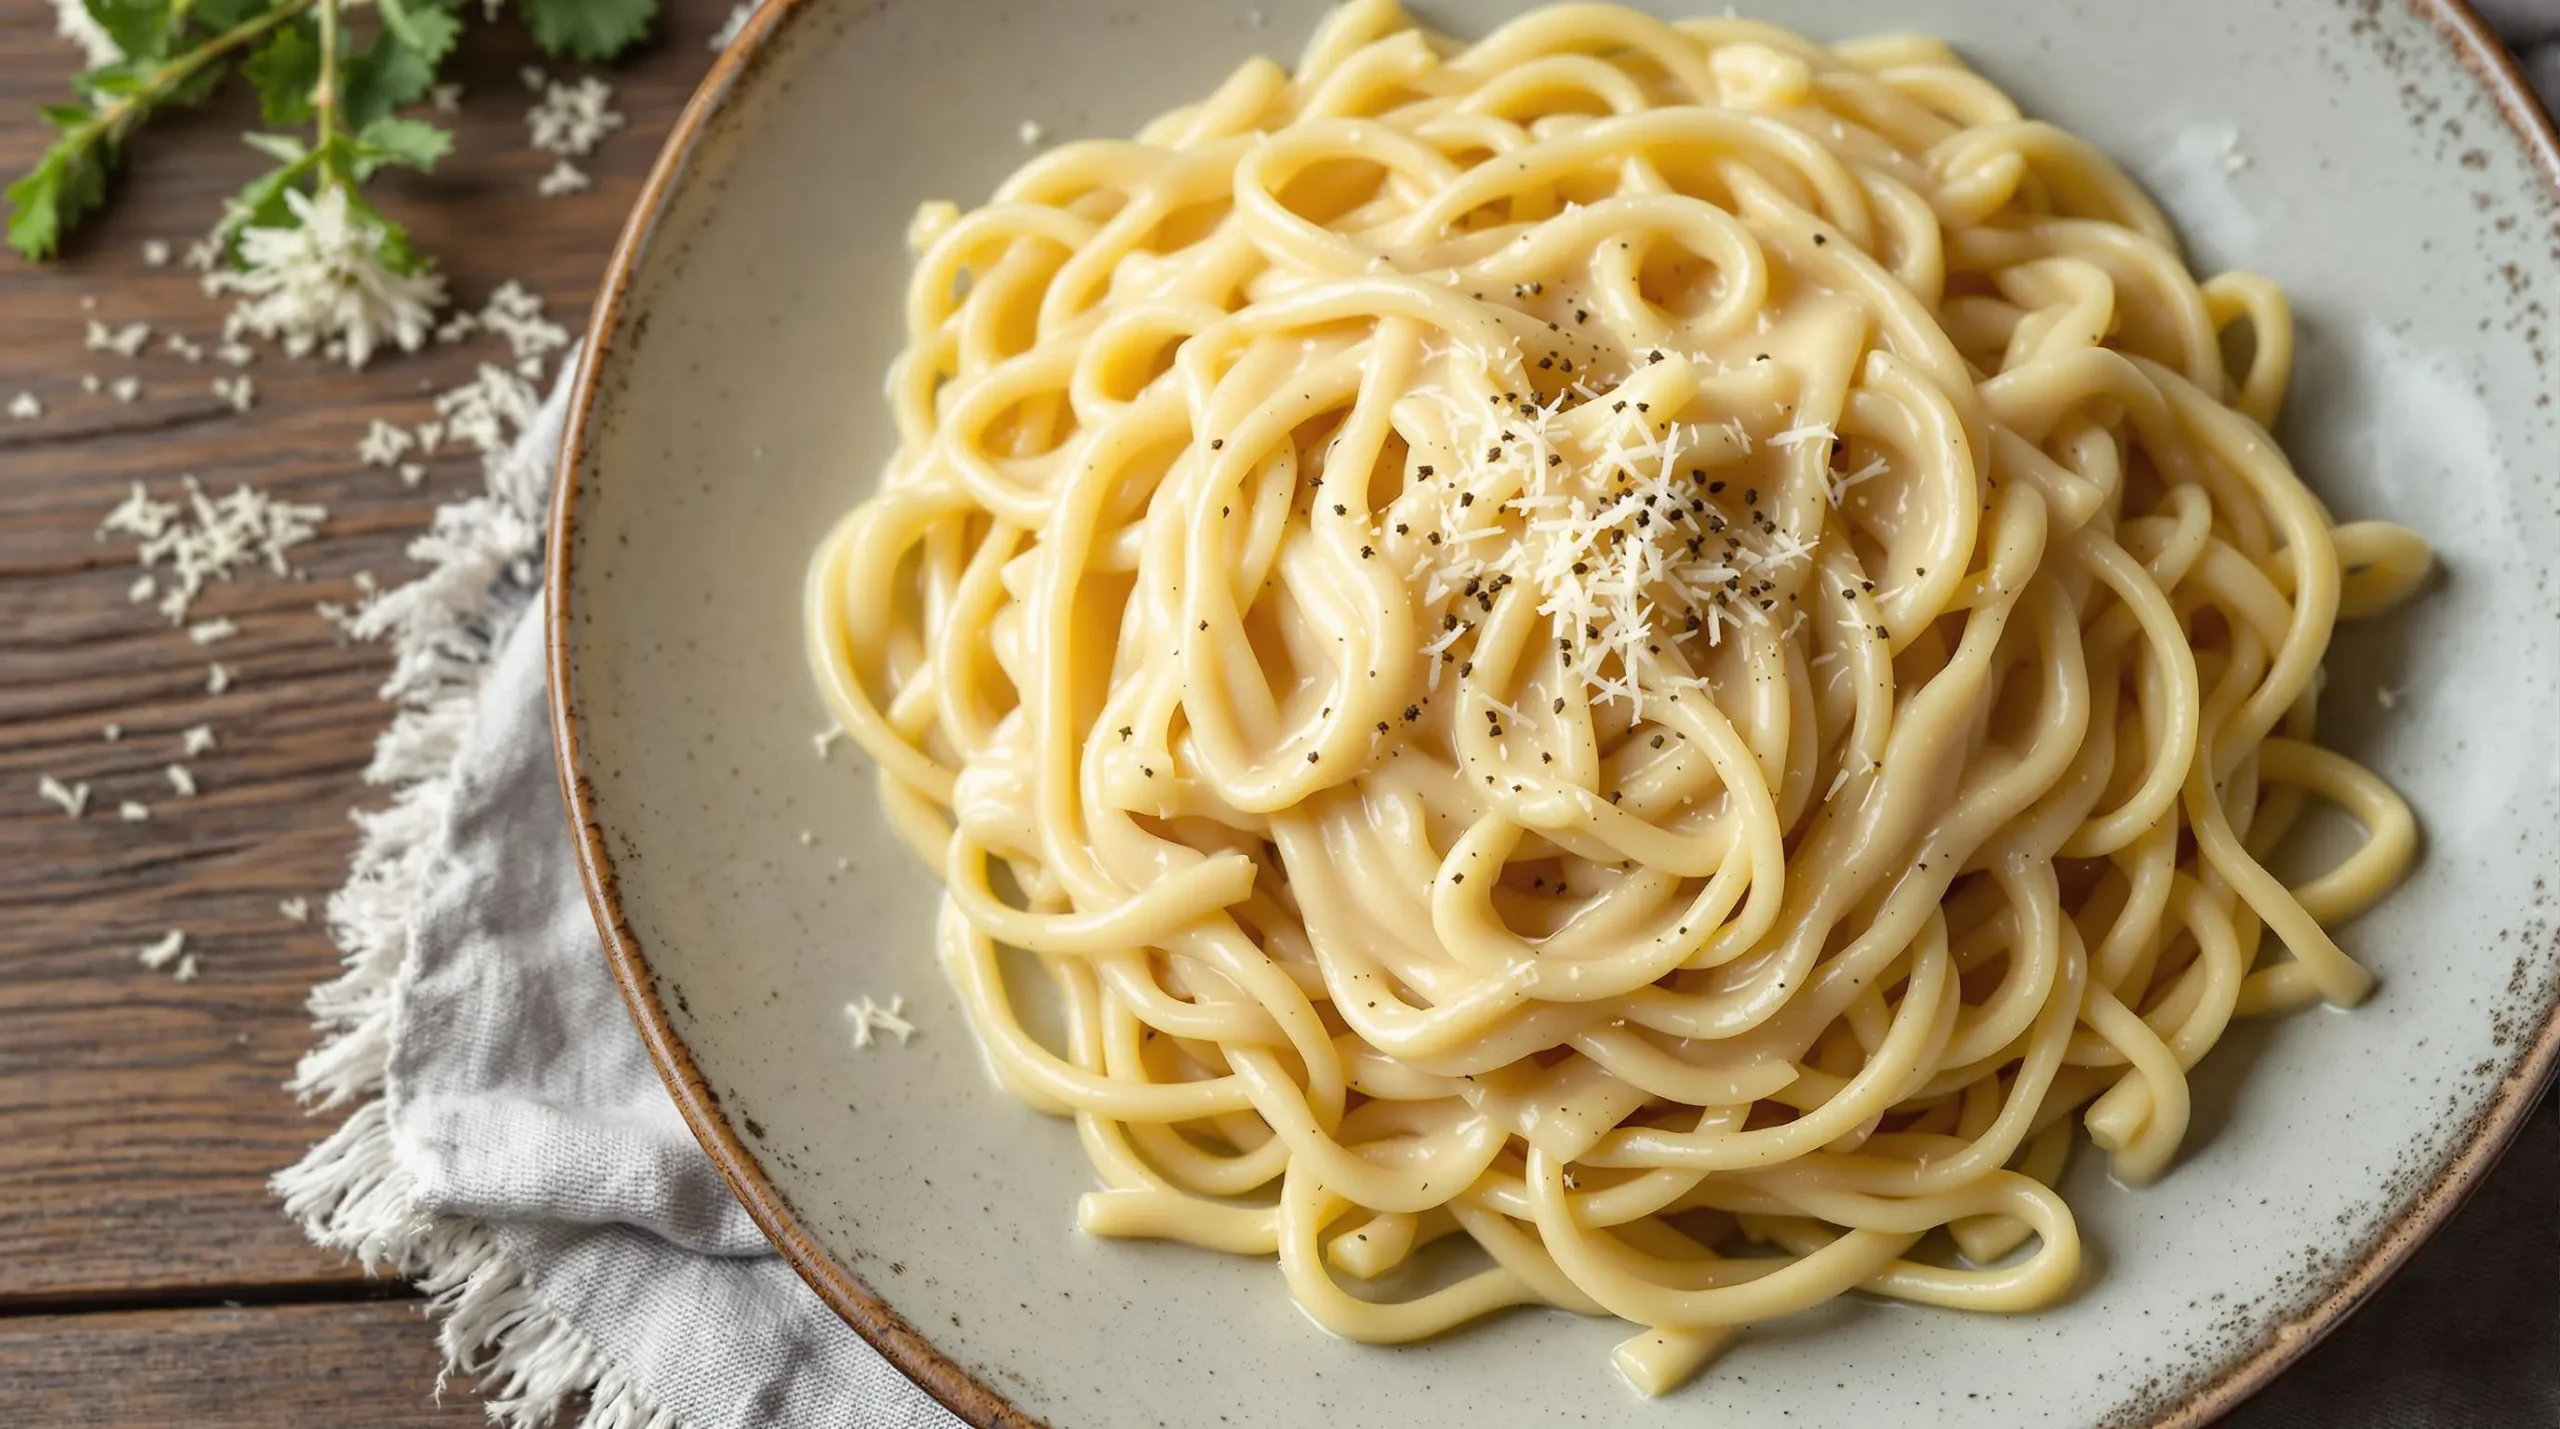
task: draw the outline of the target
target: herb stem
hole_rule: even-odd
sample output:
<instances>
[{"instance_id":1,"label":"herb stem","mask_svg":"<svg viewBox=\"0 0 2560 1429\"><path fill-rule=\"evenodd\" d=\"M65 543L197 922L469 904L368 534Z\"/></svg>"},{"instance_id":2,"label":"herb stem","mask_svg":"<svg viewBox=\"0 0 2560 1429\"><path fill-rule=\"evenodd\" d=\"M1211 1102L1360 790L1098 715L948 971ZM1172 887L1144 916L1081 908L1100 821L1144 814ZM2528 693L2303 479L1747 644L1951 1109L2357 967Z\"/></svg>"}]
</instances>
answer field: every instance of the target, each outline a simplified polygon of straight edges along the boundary
<instances>
[{"instance_id":1,"label":"herb stem","mask_svg":"<svg viewBox=\"0 0 2560 1429\"><path fill-rule=\"evenodd\" d=\"M91 120L66 134L66 144L76 152L103 138L112 142L121 137L123 127L209 65L233 53L310 9L318 0L285 0L274 8L206 41L195 49L170 60L151 73L139 86L100 109Z\"/></svg>"},{"instance_id":2,"label":"herb stem","mask_svg":"<svg viewBox=\"0 0 2560 1429\"><path fill-rule=\"evenodd\" d=\"M325 155L331 152L340 117L338 88L340 39L339 0L317 0L320 45L319 74L311 99L317 127L316 152ZM323 169L331 167L324 158Z\"/></svg>"}]
</instances>

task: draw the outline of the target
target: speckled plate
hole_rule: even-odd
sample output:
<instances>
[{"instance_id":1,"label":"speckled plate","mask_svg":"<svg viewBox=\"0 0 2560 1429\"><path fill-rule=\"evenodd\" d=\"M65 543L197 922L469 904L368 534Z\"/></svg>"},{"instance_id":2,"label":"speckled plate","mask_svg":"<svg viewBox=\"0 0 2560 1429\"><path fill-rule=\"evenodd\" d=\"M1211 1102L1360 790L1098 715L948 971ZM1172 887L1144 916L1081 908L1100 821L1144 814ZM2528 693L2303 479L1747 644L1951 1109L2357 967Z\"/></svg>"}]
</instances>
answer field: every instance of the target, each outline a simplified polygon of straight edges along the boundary
<instances>
[{"instance_id":1,"label":"speckled plate","mask_svg":"<svg viewBox=\"0 0 2560 1429\"><path fill-rule=\"evenodd\" d=\"M664 155L618 252L591 337L552 541L552 696L592 900L632 1007L684 1111L747 1205L823 1297L973 1424L1389 1426L1599 1422L1720 1425L2198 1425L2231 1406L2331 1327L2445 1217L2493 1161L2554 1062L2555 949L2542 884L2560 841L2553 553L2560 542L2560 440L2548 394L2560 277L2553 137L2482 26L2446 0L1793 0L1745 4L1820 37L1913 29L1942 33L2034 112L2090 136L2153 186L2206 270L2241 263L2280 278L2296 300L2303 348L2285 441L2336 513L2405 520L2435 541L2448 574L2415 610L2344 633L2329 665L2328 728L2412 797L2429 843L2417 875L2341 939L2384 979L2367 1007L2242 1027L2202 1068L2192 1148L2163 1184L2130 1193L2080 1155L2069 1188L2092 1253L2082 1292L2056 1311L2002 1320L1851 1300L1757 1331L1686 1392L1640 1404L1607 1367L1616 1325L1517 1312L1435 1344L1388 1350L1332 1341L1292 1309L1268 1263L1078 1235L1071 1206L1090 1178L1069 1126L1031 1113L992 1086L927 946L935 883L886 833L858 758L812 752L824 718L801 661L800 580L816 535L870 487L893 442L878 390L899 338L904 224L919 199L979 200L1026 155L1016 129L1121 136L1257 50L1293 56L1322 6L1314 0L776 0L715 71ZM855 1052L838 1007L861 994L904 996L921 1033L910 1046ZM1520 3L1424 4L1441 27L1477 33Z\"/></svg>"}]
</instances>

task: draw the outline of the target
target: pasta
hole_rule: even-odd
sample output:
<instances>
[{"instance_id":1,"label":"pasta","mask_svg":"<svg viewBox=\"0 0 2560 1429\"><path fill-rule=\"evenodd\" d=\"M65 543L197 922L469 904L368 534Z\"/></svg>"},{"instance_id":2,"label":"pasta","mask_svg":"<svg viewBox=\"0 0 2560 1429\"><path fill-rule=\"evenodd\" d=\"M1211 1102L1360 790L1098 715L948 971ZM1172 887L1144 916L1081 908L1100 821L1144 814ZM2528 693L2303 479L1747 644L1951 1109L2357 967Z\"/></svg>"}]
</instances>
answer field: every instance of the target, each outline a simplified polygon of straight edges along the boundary
<instances>
[{"instance_id":1,"label":"pasta","mask_svg":"<svg viewBox=\"0 0 2560 1429\"><path fill-rule=\"evenodd\" d=\"M976 211L920 210L905 352L887 382L900 445L880 487L823 539L808 585L809 651L830 708L878 765L885 812L946 885L937 952L1002 1085L1074 1124L1102 1186L1077 1207L1083 1230L1275 1258L1298 1305L1337 1335L1401 1343L1522 1303L1632 1321L1617 1367L1648 1394L1693 1375L1739 1330L1853 1291L1978 1312L2032 1311L2072 1289L2081 1263L2072 1213L2054 1189L2078 1122L2127 1182L2161 1176L2187 1129L2189 1072L2237 1017L2360 1000L2372 980L2323 930L2380 898L2414 858L2415 822L2387 784L2314 740L2322 660L2335 621L2389 608L2426 576L2427 545L2397 525L2334 522L2271 440L2293 350L2285 295L2253 274L2193 278L2160 211L2086 142L2031 119L1938 41L1891 37L1825 48L1765 24L1554 4L1466 46L1422 31L1386 0L1338 8L1292 73L1257 59L1128 141L1075 142L1035 157ZM2362 824L2365 842L2327 873L2288 888L2264 861L2314 800ZM1034 1036L1025 999L1055 1006L1059 1034Z\"/></svg>"}]
</instances>

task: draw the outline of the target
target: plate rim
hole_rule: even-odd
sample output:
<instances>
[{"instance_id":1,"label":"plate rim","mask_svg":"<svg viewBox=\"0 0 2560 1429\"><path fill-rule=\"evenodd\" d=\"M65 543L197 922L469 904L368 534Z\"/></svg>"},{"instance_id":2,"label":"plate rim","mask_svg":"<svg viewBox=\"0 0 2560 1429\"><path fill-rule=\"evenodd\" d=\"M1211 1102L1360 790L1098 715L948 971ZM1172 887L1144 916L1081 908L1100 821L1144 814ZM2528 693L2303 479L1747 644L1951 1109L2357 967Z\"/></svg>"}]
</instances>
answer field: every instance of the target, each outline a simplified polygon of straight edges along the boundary
<instances>
[{"instance_id":1,"label":"plate rim","mask_svg":"<svg viewBox=\"0 0 2560 1429\"><path fill-rule=\"evenodd\" d=\"M650 1057L685 1122L753 1221L822 1300L905 1376L975 1429L1050 1429L958 1364L817 1243L730 1120L668 1016L638 938L623 911L614 863L583 767L570 636L579 475L592 461L597 412L639 272L709 132L775 55L778 36L823 0L764 0L697 87L662 146L612 250L580 349L546 520L543 602L547 704L558 774L582 886L612 974ZM2477 1116L2463 1143L2322 1298L2270 1327L2261 1347L2184 1390L2180 1402L2149 1412L2146 1429L2199 1429L2240 1405L2313 1349L2410 1260L2482 1183L2560 1070L2560 999L2556 999L2528 1049ZM2555 201L2560 199L2560 134L2517 61L2469 0L2401 0L2437 33L2465 72L2486 92Z\"/></svg>"}]
</instances>

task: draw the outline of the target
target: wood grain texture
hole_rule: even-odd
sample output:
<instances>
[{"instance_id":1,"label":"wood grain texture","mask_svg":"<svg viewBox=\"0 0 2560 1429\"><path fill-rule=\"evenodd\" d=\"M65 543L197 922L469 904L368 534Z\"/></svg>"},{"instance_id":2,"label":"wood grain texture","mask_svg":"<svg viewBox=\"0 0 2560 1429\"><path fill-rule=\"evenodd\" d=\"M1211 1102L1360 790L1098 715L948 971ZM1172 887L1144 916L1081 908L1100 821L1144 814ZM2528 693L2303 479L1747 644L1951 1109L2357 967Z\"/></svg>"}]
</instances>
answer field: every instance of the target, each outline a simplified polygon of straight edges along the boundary
<instances>
[{"instance_id":1,"label":"wood grain texture","mask_svg":"<svg viewBox=\"0 0 2560 1429\"><path fill-rule=\"evenodd\" d=\"M408 1301L161 1310L0 1320L0 1391L11 1423L57 1429L182 1425L192 1429L305 1426L375 1429L467 1425L486 1421L467 1385L448 1385L440 1400L434 1391L438 1355L420 1301Z\"/></svg>"},{"instance_id":2,"label":"wood grain texture","mask_svg":"<svg viewBox=\"0 0 2560 1429\"><path fill-rule=\"evenodd\" d=\"M357 571L397 584L411 567L402 552L436 506L477 486L477 460L449 448L417 491L356 462L353 447L374 417L410 423L431 415L431 394L506 356L495 339L379 359L364 373L261 352L255 411L234 415L211 395L218 363L189 364L159 346L166 331L212 346L224 309L186 269L145 265L145 238L183 248L262 163L238 138L256 116L237 86L202 109L173 115L139 135L108 207L42 268L0 256L0 399L32 391L47 408L39 421L0 421L0 1304L109 1303L217 1286L345 1286L357 1275L284 1222L263 1183L324 1132L280 1088L311 1036L302 999L336 964L320 928L287 923L279 899L321 900L342 878L354 836L346 811L381 799L360 776L387 711L375 694L388 662L377 649L347 646L312 607L355 598ZM728 9L725 0L669 0L658 38L609 74L628 123L583 162L596 187L555 201L533 194L551 158L527 147L520 67L537 60L517 23L469 27L451 73L467 87L454 153L435 177L386 177L379 199L442 264L458 302L475 308L508 277L544 295L554 319L578 326L640 177L710 58L704 41ZM169 495L183 472L220 491L242 482L331 511L321 539L301 549L307 581L253 572L207 590L195 615L232 617L241 635L207 650L126 597L135 567L129 540L93 541L99 520L134 481ZM0 168L22 169L44 143L35 106L59 97L76 61L42 3L0 5ZM140 968L131 951L170 928L187 929L204 974L189 986ZM82 347L87 319L153 324L155 349L132 362ZM200 721L215 728L221 748L189 763L202 793L180 800L161 771L180 757L179 731ZM88 817L73 822L36 797L41 774L92 786ZM134 403L82 392L82 373L144 382ZM206 693L207 664L217 657L240 676L230 693ZM401 1373L422 1388L432 1361L420 1351ZM149 804L149 822L119 822L123 799Z\"/></svg>"}]
</instances>

